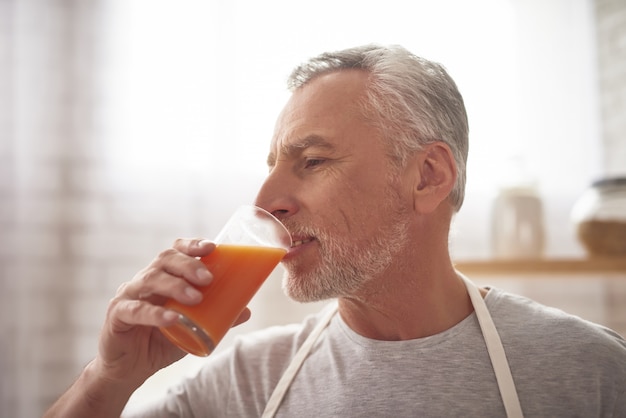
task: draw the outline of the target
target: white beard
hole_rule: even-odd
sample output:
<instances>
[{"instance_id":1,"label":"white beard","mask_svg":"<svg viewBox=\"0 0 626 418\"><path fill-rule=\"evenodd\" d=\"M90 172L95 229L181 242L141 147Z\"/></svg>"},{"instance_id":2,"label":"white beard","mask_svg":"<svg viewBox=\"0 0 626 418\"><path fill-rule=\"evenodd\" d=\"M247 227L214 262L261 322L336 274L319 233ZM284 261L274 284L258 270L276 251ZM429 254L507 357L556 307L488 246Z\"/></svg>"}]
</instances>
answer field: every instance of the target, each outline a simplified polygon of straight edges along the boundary
<instances>
[{"instance_id":1,"label":"white beard","mask_svg":"<svg viewBox=\"0 0 626 418\"><path fill-rule=\"evenodd\" d=\"M319 248L320 263L307 271L301 271L296 262L285 262L285 274L283 278L283 289L288 296L297 302L310 302L352 295L366 283L377 277L388 268L407 243L409 216L409 211L399 206L399 197L391 194L384 199L385 207L382 212L386 219L379 219L381 224L376 233L364 241L351 239L351 236L333 236L315 228L289 228L294 234L316 237Z\"/></svg>"}]
</instances>

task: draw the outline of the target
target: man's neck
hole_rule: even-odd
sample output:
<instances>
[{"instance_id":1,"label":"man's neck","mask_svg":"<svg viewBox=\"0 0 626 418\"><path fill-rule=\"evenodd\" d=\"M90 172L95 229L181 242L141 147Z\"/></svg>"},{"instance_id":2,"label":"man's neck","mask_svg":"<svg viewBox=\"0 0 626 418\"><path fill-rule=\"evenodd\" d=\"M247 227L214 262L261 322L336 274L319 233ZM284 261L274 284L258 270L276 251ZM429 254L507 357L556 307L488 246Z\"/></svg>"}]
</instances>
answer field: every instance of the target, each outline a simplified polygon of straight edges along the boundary
<instances>
[{"instance_id":1,"label":"man's neck","mask_svg":"<svg viewBox=\"0 0 626 418\"><path fill-rule=\"evenodd\" d=\"M474 311L464 283L450 264L437 273L423 274L415 274L411 276L387 276L369 284L368 288L353 297L339 298L339 311L344 321L357 333L368 338L382 340L405 340L421 338L437 334L456 325Z\"/></svg>"}]
</instances>

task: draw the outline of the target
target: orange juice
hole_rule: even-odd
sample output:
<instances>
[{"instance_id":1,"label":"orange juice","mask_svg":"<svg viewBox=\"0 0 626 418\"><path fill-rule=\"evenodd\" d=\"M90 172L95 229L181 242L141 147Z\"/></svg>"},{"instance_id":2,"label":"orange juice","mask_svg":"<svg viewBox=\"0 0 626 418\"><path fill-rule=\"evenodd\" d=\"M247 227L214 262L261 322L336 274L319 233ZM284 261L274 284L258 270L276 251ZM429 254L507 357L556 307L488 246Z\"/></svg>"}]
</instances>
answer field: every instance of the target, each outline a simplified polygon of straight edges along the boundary
<instances>
[{"instance_id":1,"label":"orange juice","mask_svg":"<svg viewBox=\"0 0 626 418\"><path fill-rule=\"evenodd\" d=\"M203 356L210 354L229 329L272 271L288 251L278 248L224 244L220 244L208 255L200 259L213 275L213 280L209 285L199 288L203 295L202 302L192 306L184 305L172 300L165 303L166 308L174 310L182 315L179 324L160 329L171 341L192 354Z\"/></svg>"}]
</instances>

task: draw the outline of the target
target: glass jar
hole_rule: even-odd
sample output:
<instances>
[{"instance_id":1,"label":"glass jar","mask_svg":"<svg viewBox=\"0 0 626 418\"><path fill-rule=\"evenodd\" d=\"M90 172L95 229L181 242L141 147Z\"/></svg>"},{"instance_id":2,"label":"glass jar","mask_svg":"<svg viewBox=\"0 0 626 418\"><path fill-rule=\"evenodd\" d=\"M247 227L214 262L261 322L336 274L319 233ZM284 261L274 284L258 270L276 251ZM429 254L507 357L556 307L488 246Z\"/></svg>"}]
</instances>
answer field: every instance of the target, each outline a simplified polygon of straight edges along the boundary
<instances>
[{"instance_id":1,"label":"glass jar","mask_svg":"<svg viewBox=\"0 0 626 418\"><path fill-rule=\"evenodd\" d=\"M524 259L539 258L543 255L545 244L543 213L543 205L538 193L533 186L517 186L502 188L493 202L491 233L492 251L495 259Z\"/></svg>"},{"instance_id":2,"label":"glass jar","mask_svg":"<svg viewBox=\"0 0 626 418\"><path fill-rule=\"evenodd\" d=\"M571 217L576 229L577 237L590 256L626 256L626 176L616 178L607 178L595 182L579 197L572 210Z\"/></svg>"}]
</instances>

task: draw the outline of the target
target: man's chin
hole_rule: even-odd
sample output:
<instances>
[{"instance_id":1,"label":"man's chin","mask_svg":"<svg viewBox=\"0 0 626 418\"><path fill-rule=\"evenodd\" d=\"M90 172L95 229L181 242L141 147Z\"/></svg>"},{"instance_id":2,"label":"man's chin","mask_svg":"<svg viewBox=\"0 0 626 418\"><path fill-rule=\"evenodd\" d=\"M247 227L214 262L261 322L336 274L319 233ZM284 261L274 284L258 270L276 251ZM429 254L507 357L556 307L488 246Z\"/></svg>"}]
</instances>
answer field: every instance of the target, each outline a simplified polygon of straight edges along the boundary
<instances>
[{"instance_id":1,"label":"man's chin","mask_svg":"<svg viewBox=\"0 0 626 418\"><path fill-rule=\"evenodd\" d=\"M300 288L295 288L288 286L282 288L287 297L296 302L301 303L309 303L318 302L327 299L321 296L314 293L315 292L304 291Z\"/></svg>"},{"instance_id":2,"label":"man's chin","mask_svg":"<svg viewBox=\"0 0 626 418\"><path fill-rule=\"evenodd\" d=\"M320 289L319 286L310 286L315 281L310 278L296 275L292 275L286 272L283 278L282 286L283 290L287 297L298 303L309 303L322 301L336 298L336 295L330 294L331 292Z\"/></svg>"}]
</instances>

